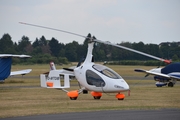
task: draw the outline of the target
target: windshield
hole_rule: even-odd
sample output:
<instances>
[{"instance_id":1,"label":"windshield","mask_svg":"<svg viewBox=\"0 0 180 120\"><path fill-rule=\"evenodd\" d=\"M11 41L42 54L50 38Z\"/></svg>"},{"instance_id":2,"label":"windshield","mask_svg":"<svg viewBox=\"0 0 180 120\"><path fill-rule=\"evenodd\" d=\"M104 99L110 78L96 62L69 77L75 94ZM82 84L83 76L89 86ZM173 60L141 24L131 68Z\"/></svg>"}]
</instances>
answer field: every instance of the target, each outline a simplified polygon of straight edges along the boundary
<instances>
[{"instance_id":1,"label":"windshield","mask_svg":"<svg viewBox=\"0 0 180 120\"><path fill-rule=\"evenodd\" d=\"M114 71L111 69L105 66L96 64L92 66L94 67L93 68L106 76L114 79L122 79L122 77Z\"/></svg>"}]
</instances>

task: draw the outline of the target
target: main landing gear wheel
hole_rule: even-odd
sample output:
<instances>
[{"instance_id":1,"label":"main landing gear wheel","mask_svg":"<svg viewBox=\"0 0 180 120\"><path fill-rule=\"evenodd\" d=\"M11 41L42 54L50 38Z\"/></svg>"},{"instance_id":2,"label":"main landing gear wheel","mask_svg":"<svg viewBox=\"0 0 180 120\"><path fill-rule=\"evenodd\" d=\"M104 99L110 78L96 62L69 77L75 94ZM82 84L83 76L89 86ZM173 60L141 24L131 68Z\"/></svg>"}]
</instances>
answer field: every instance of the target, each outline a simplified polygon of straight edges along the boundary
<instances>
[{"instance_id":1,"label":"main landing gear wheel","mask_svg":"<svg viewBox=\"0 0 180 120\"><path fill-rule=\"evenodd\" d=\"M67 92L67 94L70 98L72 100L76 100L79 94L77 90L73 91L71 91Z\"/></svg>"},{"instance_id":2,"label":"main landing gear wheel","mask_svg":"<svg viewBox=\"0 0 180 120\"><path fill-rule=\"evenodd\" d=\"M71 100L76 100L78 98L76 97L70 97Z\"/></svg>"},{"instance_id":3,"label":"main landing gear wheel","mask_svg":"<svg viewBox=\"0 0 180 120\"><path fill-rule=\"evenodd\" d=\"M97 100L101 98L101 96L94 96L94 99L98 99Z\"/></svg>"},{"instance_id":4,"label":"main landing gear wheel","mask_svg":"<svg viewBox=\"0 0 180 120\"><path fill-rule=\"evenodd\" d=\"M173 87L174 86L173 82L169 82L168 85L168 87Z\"/></svg>"},{"instance_id":5,"label":"main landing gear wheel","mask_svg":"<svg viewBox=\"0 0 180 120\"><path fill-rule=\"evenodd\" d=\"M91 94L94 98L94 99L99 100L101 98L102 94L103 93L97 92L92 91Z\"/></svg>"}]
</instances>

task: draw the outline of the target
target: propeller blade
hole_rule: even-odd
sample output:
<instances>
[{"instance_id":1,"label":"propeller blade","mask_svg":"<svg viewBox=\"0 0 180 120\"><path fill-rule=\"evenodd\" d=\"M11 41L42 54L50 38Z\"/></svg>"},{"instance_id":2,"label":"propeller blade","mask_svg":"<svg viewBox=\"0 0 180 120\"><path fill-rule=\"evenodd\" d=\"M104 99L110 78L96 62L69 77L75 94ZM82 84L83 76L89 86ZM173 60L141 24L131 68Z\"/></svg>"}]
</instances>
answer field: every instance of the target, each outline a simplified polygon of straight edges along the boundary
<instances>
[{"instance_id":1,"label":"propeller blade","mask_svg":"<svg viewBox=\"0 0 180 120\"><path fill-rule=\"evenodd\" d=\"M74 69L66 68L62 68L65 70L72 72L74 71Z\"/></svg>"},{"instance_id":2,"label":"propeller blade","mask_svg":"<svg viewBox=\"0 0 180 120\"><path fill-rule=\"evenodd\" d=\"M85 59L84 56L83 56L78 63L77 66L78 68L80 66L82 62L84 62Z\"/></svg>"},{"instance_id":3,"label":"propeller blade","mask_svg":"<svg viewBox=\"0 0 180 120\"><path fill-rule=\"evenodd\" d=\"M145 77L148 77L149 75L150 74L146 74Z\"/></svg>"}]
</instances>

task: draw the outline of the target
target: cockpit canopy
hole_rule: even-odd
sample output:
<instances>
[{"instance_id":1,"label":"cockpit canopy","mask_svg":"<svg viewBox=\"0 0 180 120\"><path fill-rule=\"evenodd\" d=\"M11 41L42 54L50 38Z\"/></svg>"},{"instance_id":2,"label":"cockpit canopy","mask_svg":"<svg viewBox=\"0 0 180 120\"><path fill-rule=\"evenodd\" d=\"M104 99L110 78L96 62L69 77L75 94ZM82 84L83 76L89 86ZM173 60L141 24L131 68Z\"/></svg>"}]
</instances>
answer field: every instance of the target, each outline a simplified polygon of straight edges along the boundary
<instances>
[{"instance_id":1,"label":"cockpit canopy","mask_svg":"<svg viewBox=\"0 0 180 120\"><path fill-rule=\"evenodd\" d=\"M94 64L92 67L99 72L103 74L108 77L115 79L122 79L122 77L114 71L111 69L105 66L97 64Z\"/></svg>"},{"instance_id":2,"label":"cockpit canopy","mask_svg":"<svg viewBox=\"0 0 180 120\"><path fill-rule=\"evenodd\" d=\"M101 76L98 75L98 74L91 70L87 70L86 73L86 80L89 85L92 85L98 87L104 87L106 84L104 80L103 80ZM105 66L96 64L91 67L93 68L100 73L110 78L115 79L122 79L122 77L114 71L111 69Z\"/></svg>"}]
</instances>

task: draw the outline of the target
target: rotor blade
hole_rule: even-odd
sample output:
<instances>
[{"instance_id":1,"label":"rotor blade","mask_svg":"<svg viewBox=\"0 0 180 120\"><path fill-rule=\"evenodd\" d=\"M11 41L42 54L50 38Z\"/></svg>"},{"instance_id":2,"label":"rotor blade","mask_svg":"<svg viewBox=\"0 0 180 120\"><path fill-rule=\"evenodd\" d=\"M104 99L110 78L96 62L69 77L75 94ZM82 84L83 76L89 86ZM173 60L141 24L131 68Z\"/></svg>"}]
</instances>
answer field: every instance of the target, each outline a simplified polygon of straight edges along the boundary
<instances>
[{"instance_id":1,"label":"rotor blade","mask_svg":"<svg viewBox=\"0 0 180 120\"><path fill-rule=\"evenodd\" d=\"M62 32L78 36L85 38L89 38L87 39L92 40L91 42L95 41L101 43L110 45L121 48L127 50L140 54L154 59L162 61L169 64L170 63L172 62L169 60L164 59L151 55L145 53L132 49L119 45L110 43L111 42L106 42L93 38L94 37L91 38L78 34L62 30L58 29L56 29L48 27L38 25L32 24L22 22L18 22L21 24L28 25L32 26L37 27L48 29Z\"/></svg>"},{"instance_id":2,"label":"rotor blade","mask_svg":"<svg viewBox=\"0 0 180 120\"><path fill-rule=\"evenodd\" d=\"M128 50L132 52L134 52L148 57L162 61L169 64L170 63L172 62L169 60L164 59L151 55L150 55L146 53L141 52L133 49L122 46L121 45L113 44L109 42L105 41L106 42L96 39L92 39L95 41L101 43L110 45L118 47L123 49Z\"/></svg>"},{"instance_id":3,"label":"rotor blade","mask_svg":"<svg viewBox=\"0 0 180 120\"><path fill-rule=\"evenodd\" d=\"M38 25L32 24L21 22L18 23L31 26L42 28L53 30L62 32L74 35L79 36L84 38L88 38L88 37L81 35L75 33L62 30L48 27Z\"/></svg>"}]
</instances>

